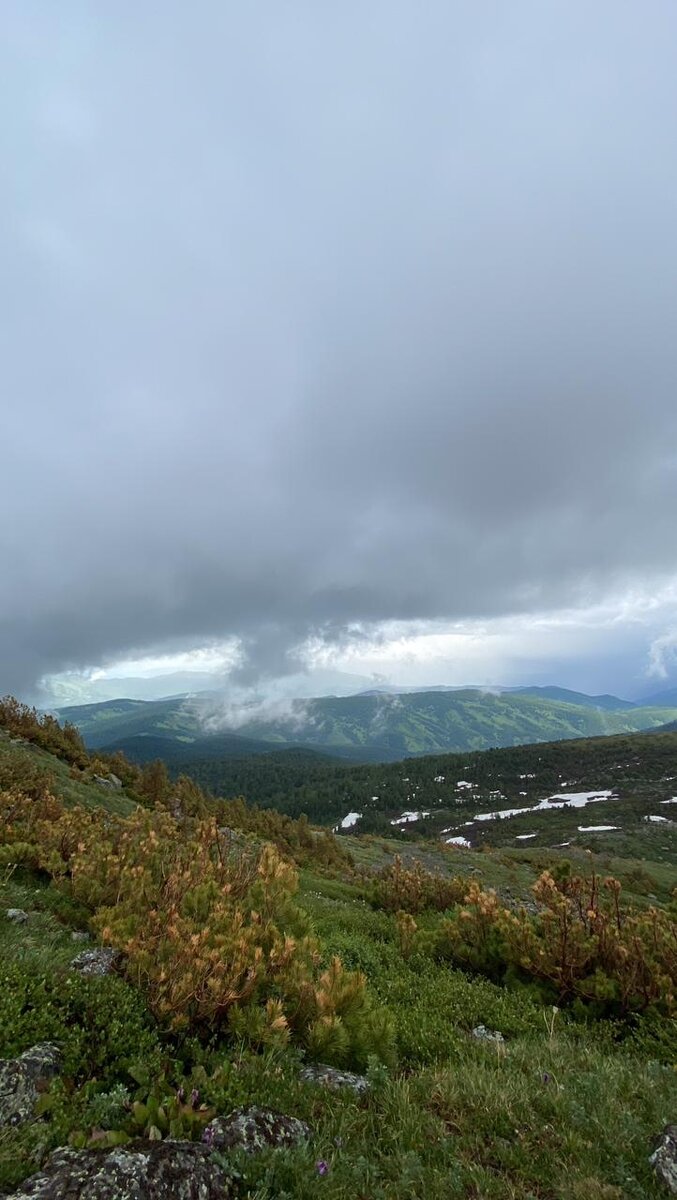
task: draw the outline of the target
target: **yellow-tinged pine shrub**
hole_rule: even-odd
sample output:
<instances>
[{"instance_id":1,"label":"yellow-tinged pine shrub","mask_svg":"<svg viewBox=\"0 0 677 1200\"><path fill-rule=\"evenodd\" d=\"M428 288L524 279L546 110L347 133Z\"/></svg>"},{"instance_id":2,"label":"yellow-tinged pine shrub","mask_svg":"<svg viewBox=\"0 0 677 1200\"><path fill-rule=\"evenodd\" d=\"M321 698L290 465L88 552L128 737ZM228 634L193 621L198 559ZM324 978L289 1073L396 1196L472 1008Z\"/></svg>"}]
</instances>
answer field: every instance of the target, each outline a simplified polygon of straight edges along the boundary
<instances>
[{"instance_id":1,"label":"yellow-tinged pine shrub","mask_svg":"<svg viewBox=\"0 0 677 1200\"><path fill-rule=\"evenodd\" d=\"M337 958L322 972L320 946L310 931L308 919L294 901L298 874L273 846L232 848L213 818L180 823L160 805L153 811L139 807L128 818L79 808L66 809L51 797L35 802L19 795L0 796L3 838L8 845L29 845L33 864L49 872L57 884L93 912L92 924L104 941L124 953L126 974L145 990L151 1010L171 1028L226 1029L260 1044L281 1044L292 1038L331 1061L364 1066L370 1053L391 1058L394 1033L385 1017L374 1010L367 996L365 976L345 970Z\"/></svg>"}]
</instances>

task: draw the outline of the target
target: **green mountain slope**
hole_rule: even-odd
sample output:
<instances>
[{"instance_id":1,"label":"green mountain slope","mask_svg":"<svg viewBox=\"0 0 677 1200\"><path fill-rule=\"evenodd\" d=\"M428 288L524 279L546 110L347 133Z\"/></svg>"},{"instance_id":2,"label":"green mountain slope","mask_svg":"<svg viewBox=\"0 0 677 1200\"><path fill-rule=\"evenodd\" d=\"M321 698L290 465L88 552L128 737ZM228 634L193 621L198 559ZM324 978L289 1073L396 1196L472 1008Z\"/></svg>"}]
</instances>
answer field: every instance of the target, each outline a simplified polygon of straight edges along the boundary
<instances>
[{"instance_id":1,"label":"green mountain slope","mask_svg":"<svg viewBox=\"0 0 677 1200\"><path fill-rule=\"evenodd\" d=\"M267 719L254 709L251 721L244 721L239 713L237 733L225 728L206 733L205 728L216 729L213 699L206 708L197 697L188 702L178 699L154 702L124 701L70 708L61 713L78 726L89 747L123 748L133 757L163 756L175 758L171 743L184 748L183 758L196 759L263 752L275 746L305 747L368 761L393 761L409 755L471 750L564 739L634 732L656 727L677 719L677 708L625 707L614 709L599 705L607 697L590 697L590 704L568 702L542 695L540 690L494 694L472 689L449 692L435 691L400 695L378 694L291 702L283 718ZM142 739L163 739L158 750L142 746Z\"/></svg>"}]
</instances>

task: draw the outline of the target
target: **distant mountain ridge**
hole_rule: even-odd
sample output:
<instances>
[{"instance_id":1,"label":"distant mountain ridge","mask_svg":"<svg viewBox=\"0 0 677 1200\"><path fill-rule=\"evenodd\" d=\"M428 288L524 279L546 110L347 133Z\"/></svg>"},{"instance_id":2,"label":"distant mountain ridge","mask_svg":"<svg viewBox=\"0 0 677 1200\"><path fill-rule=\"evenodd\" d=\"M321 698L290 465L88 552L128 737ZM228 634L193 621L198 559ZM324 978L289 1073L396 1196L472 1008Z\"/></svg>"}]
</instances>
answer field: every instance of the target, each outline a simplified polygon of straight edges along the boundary
<instances>
[{"instance_id":1,"label":"distant mountain ridge","mask_svg":"<svg viewBox=\"0 0 677 1200\"><path fill-rule=\"evenodd\" d=\"M147 701L125 699L62 709L60 715L78 725L89 748L122 749L135 758L198 759L247 755L288 748L365 761L393 761L411 755L442 753L646 730L677 721L677 704L673 707L632 706L631 702L610 696L588 696L565 689L536 687L488 691L474 688L393 694L382 692L287 702L281 715L279 706L251 706L251 716L244 705L235 714L213 696Z\"/></svg>"}]
</instances>

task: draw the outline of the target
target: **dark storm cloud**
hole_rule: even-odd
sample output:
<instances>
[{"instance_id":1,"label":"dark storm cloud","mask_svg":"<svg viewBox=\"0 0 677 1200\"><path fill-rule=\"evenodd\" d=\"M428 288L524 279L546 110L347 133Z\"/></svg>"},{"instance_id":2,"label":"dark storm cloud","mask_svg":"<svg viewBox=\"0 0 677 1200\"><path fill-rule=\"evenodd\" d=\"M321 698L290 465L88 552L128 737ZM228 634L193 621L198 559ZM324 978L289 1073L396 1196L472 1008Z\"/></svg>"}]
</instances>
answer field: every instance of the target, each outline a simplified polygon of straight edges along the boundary
<instances>
[{"instance_id":1,"label":"dark storm cloud","mask_svg":"<svg viewBox=\"0 0 677 1200\"><path fill-rule=\"evenodd\" d=\"M1 687L26 691L45 672L96 662L119 653L234 634L244 637L256 668L281 669L287 650L312 630L340 637L351 622L477 616L589 601L606 591L675 572L677 304L675 8L671 0L582 2L313 4L117 3L113 6L10 0L2 13L0 203L3 516L1 521L0 636Z\"/></svg>"}]
</instances>

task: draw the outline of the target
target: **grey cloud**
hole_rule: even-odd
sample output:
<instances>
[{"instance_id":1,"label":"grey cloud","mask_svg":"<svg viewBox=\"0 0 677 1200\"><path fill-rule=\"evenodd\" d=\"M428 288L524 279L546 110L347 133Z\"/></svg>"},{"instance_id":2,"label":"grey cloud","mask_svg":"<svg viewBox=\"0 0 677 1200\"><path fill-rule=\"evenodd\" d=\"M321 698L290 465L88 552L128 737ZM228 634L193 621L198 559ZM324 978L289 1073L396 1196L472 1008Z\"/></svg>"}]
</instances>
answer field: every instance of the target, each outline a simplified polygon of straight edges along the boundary
<instances>
[{"instance_id":1,"label":"grey cloud","mask_svg":"<svg viewBox=\"0 0 677 1200\"><path fill-rule=\"evenodd\" d=\"M3 381L0 649L3 687L26 692L43 673L142 649L237 633L250 651L241 676L297 669L292 648L310 632L344 638L348 626L397 619L463 618L586 602L614 588L675 573L677 345L673 328L677 300L675 7L670 3L493 3L255 4L87 4L9 0L0 63L6 101L0 121L0 347Z\"/></svg>"}]
</instances>

